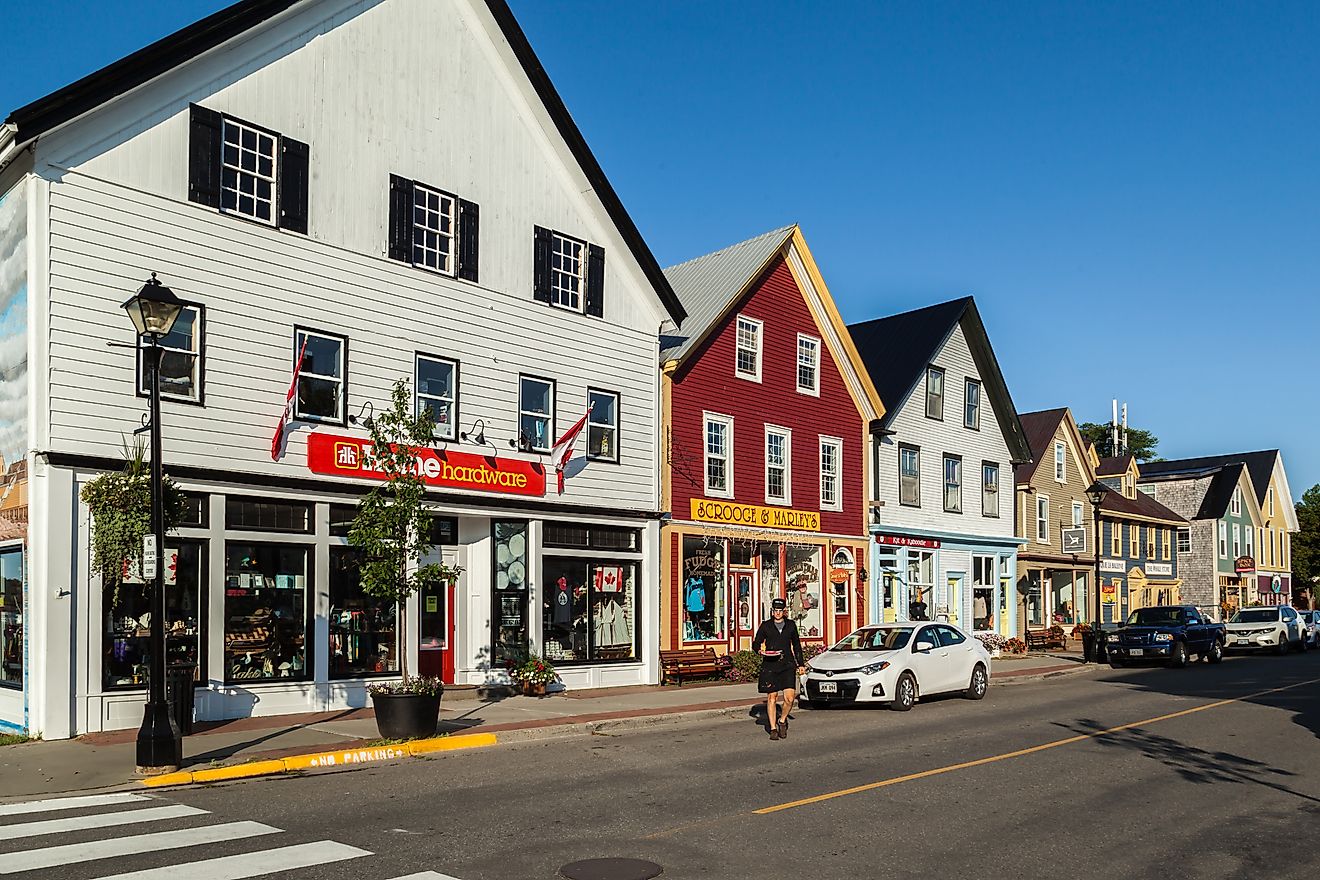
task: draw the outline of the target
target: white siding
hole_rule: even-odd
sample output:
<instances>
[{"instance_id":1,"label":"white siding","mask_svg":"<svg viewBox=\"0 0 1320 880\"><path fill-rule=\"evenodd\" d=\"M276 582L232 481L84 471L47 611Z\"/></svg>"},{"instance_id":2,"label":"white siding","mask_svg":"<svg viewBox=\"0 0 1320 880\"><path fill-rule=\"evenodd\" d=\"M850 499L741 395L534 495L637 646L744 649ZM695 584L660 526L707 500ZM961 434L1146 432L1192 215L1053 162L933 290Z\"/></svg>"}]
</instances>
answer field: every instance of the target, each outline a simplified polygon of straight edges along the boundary
<instances>
[{"instance_id":1,"label":"white siding","mask_svg":"<svg viewBox=\"0 0 1320 880\"><path fill-rule=\"evenodd\" d=\"M881 530L887 525L955 534L1011 537L1014 533L1014 497L1012 460L989 395L981 393L980 431L964 428L962 411L965 378L981 379L960 324L952 333L932 364L946 369L944 421L926 418L924 369L915 391L904 401L885 402L901 408L888 427L896 433L884 440L880 453ZM898 473L900 444L916 445L921 449L921 507L907 507L899 504ZM963 514L944 512L943 455L947 453L963 456ZM999 518L982 516L981 495L981 462L993 461L1000 465Z\"/></svg>"},{"instance_id":2,"label":"white siding","mask_svg":"<svg viewBox=\"0 0 1320 880\"><path fill-rule=\"evenodd\" d=\"M222 48L204 55L102 109L81 124L43 139L39 157L57 168L70 167L147 192L186 203L190 101L310 144L310 238L361 253L385 254L389 174L394 173L456 193L481 205L481 283L486 287L531 297L533 225L551 227L606 247L606 320L653 334L664 315L640 272L543 108L481 0L324 0L300 5Z\"/></svg>"},{"instance_id":3,"label":"white siding","mask_svg":"<svg viewBox=\"0 0 1320 880\"><path fill-rule=\"evenodd\" d=\"M556 434L582 415L588 383L621 392L621 464L592 464L568 482L564 500L638 510L655 508L655 411L657 342L655 336L551 309L528 299L422 273L382 258L365 256L76 175L51 186L51 236L50 450L96 456L117 457L123 436L137 426L145 403L133 395L134 351L106 346L107 340L130 342L133 334L120 305L153 269L181 297L206 304L206 406L166 403L163 417L166 459L173 464L227 469L252 474L305 476L305 425L293 434L282 462L271 462L268 449L290 379L294 323L349 336L349 412L371 399L380 408L394 379L412 376L415 350L452 356L460 360L460 419L464 430L481 417L501 456L513 454L507 440L516 436L517 382L520 370L558 380Z\"/></svg>"}]
</instances>

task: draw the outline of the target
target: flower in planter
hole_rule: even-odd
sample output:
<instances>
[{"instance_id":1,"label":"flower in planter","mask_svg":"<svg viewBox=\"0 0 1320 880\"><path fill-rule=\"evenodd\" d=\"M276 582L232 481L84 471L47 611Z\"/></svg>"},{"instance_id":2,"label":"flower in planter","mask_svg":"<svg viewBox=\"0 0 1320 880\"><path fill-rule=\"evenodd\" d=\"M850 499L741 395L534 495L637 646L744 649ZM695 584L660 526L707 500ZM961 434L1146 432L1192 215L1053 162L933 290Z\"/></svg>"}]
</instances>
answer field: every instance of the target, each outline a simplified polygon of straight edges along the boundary
<instances>
[{"instance_id":1,"label":"flower in planter","mask_svg":"<svg viewBox=\"0 0 1320 880\"><path fill-rule=\"evenodd\" d=\"M509 663L508 672L511 679L522 684L548 684L554 682L557 678L557 672L549 662L539 657L530 657L521 663Z\"/></svg>"},{"instance_id":2,"label":"flower in planter","mask_svg":"<svg viewBox=\"0 0 1320 880\"><path fill-rule=\"evenodd\" d=\"M1003 636L997 633L990 632L977 634L976 637L988 651L992 653L997 650L1002 650L1008 645L1008 640Z\"/></svg>"},{"instance_id":3,"label":"flower in planter","mask_svg":"<svg viewBox=\"0 0 1320 880\"><path fill-rule=\"evenodd\" d=\"M404 695L412 695L433 697L442 696L445 685L439 677L430 677L418 676L395 681L381 682L368 685L368 693L372 696L383 695L387 696Z\"/></svg>"},{"instance_id":4,"label":"flower in planter","mask_svg":"<svg viewBox=\"0 0 1320 880\"><path fill-rule=\"evenodd\" d=\"M1027 651L1027 645L1025 641L1015 637L1007 640L1003 649L1012 654L1025 654Z\"/></svg>"}]
</instances>

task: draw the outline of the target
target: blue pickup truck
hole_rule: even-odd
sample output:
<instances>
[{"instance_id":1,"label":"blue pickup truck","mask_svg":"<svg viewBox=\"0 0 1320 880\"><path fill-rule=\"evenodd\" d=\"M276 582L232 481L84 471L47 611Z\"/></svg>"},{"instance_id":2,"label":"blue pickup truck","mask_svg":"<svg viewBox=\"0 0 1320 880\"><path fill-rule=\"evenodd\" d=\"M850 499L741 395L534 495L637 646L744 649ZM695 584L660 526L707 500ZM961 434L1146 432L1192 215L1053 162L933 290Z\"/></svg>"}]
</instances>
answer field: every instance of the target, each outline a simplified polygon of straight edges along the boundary
<instances>
[{"instance_id":1,"label":"blue pickup truck","mask_svg":"<svg viewBox=\"0 0 1320 880\"><path fill-rule=\"evenodd\" d=\"M1118 668L1137 663L1158 663L1179 668L1186 666L1193 655L1212 663L1219 663L1223 658L1226 633L1224 625L1210 620L1193 605L1142 607L1131 612L1123 626L1108 633L1106 646L1111 667Z\"/></svg>"}]
</instances>

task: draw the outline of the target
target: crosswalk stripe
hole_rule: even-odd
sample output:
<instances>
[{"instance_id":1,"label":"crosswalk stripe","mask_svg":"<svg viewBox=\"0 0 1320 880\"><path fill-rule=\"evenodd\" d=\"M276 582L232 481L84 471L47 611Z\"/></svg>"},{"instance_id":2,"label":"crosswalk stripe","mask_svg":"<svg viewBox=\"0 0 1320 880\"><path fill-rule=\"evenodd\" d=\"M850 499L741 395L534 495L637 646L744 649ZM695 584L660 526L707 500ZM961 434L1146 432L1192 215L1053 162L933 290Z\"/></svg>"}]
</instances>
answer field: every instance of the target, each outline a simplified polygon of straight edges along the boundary
<instances>
[{"instance_id":1,"label":"crosswalk stripe","mask_svg":"<svg viewBox=\"0 0 1320 880\"><path fill-rule=\"evenodd\" d=\"M0 840L11 840L20 838L133 824L206 814L208 811L184 805L161 806L69 818L39 821L5 826L0 826Z\"/></svg>"},{"instance_id":2,"label":"crosswalk stripe","mask_svg":"<svg viewBox=\"0 0 1320 880\"><path fill-rule=\"evenodd\" d=\"M394 880L457 880L459 879L447 874L443 874L433 871L425 871L412 874L402 877L394 878Z\"/></svg>"},{"instance_id":3,"label":"crosswalk stripe","mask_svg":"<svg viewBox=\"0 0 1320 880\"><path fill-rule=\"evenodd\" d=\"M110 858L176 849L279 833L280 829L256 822L240 821L212 826L151 833L76 844L70 844L5 854L0 861L0 874L12 874Z\"/></svg>"},{"instance_id":4,"label":"crosswalk stripe","mask_svg":"<svg viewBox=\"0 0 1320 880\"><path fill-rule=\"evenodd\" d=\"M112 875L98 880L176 880L182 876L192 880L239 880L372 855L369 851L328 840L217 858Z\"/></svg>"},{"instance_id":5,"label":"crosswalk stripe","mask_svg":"<svg viewBox=\"0 0 1320 880\"><path fill-rule=\"evenodd\" d=\"M4 804L0 804L0 816L47 812L148 801L152 798L127 792L100 795L80 796Z\"/></svg>"}]
</instances>

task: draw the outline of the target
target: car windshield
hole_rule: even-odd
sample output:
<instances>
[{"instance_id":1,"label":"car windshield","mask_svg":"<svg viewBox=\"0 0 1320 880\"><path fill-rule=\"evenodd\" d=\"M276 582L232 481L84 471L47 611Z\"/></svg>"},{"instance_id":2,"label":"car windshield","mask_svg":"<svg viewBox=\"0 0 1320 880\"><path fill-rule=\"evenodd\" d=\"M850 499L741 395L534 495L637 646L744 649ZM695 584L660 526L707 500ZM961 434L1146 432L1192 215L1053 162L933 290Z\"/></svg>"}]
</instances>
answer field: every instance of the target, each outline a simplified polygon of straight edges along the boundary
<instances>
[{"instance_id":1,"label":"car windshield","mask_svg":"<svg viewBox=\"0 0 1320 880\"><path fill-rule=\"evenodd\" d=\"M1273 622L1279 620L1279 611L1276 609L1246 609L1238 612L1231 618L1230 623L1252 623Z\"/></svg>"},{"instance_id":2,"label":"car windshield","mask_svg":"<svg viewBox=\"0 0 1320 880\"><path fill-rule=\"evenodd\" d=\"M1127 619L1127 625L1144 626L1178 625L1185 621L1185 614L1182 608L1143 608L1132 612Z\"/></svg>"},{"instance_id":3,"label":"car windshield","mask_svg":"<svg viewBox=\"0 0 1320 880\"><path fill-rule=\"evenodd\" d=\"M914 629L907 627L897 627L895 628L868 628L855 631L838 642L831 650L836 651L884 651L901 649L907 645Z\"/></svg>"}]
</instances>

